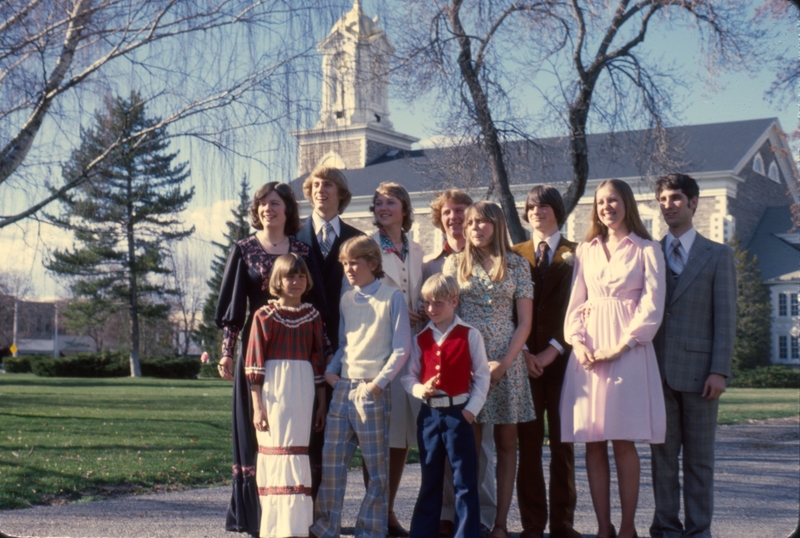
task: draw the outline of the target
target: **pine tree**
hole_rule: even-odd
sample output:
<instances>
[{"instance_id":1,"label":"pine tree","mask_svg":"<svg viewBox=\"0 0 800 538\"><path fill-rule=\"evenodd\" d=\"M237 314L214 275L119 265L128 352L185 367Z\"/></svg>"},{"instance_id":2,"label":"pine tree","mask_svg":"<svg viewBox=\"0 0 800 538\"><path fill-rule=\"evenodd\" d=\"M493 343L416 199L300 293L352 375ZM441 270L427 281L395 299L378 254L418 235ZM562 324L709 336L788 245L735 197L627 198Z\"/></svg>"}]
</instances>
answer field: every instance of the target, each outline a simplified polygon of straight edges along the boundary
<instances>
[{"instance_id":1,"label":"pine tree","mask_svg":"<svg viewBox=\"0 0 800 538\"><path fill-rule=\"evenodd\" d=\"M734 237L730 243L733 249L737 273L737 326L733 357L733 370L742 370L751 369L768 363L770 355L771 315L772 310L768 288L762 281L755 256L751 256L747 250L743 250L738 238Z\"/></svg>"},{"instance_id":2,"label":"pine tree","mask_svg":"<svg viewBox=\"0 0 800 538\"><path fill-rule=\"evenodd\" d=\"M251 227L249 214L251 203L250 186L246 175L241 179L238 205L230 211L233 219L226 221L225 243L211 242L218 248L211 265L213 273L211 277L207 282L209 293L203 305L202 321L195 333L196 339L201 343L202 349L208 352L212 359L219 360L221 353L222 333L215 323L215 315L219 293L228 255L234 244L250 235Z\"/></svg>"},{"instance_id":3,"label":"pine tree","mask_svg":"<svg viewBox=\"0 0 800 538\"><path fill-rule=\"evenodd\" d=\"M174 164L178 153L169 153L167 135L158 118L148 118L144 101L134 91L128 99L117 97L106 101L104 109L96 113L93 127L81 132L81 144L64 166L62 174L66 184L87 168L86 164L99 158L113 140L121 141L116 150L105 157L82 186L61 198L62 212L60 216L47 215L53 223L73 231L75 242L72 249L56 250L46 268L69 280L74 297L113 302L120 308L127 308L130 321L130 360L132 377L140 377L140 319L166 319L170 307L162 299L173 292L160 277L170 272L165 263L168 241L185 238L195 230L185 229L177 216L194 196L194 188L182 190L183 183L189 176L186 163Z\"/></svg>"}]
</instances>

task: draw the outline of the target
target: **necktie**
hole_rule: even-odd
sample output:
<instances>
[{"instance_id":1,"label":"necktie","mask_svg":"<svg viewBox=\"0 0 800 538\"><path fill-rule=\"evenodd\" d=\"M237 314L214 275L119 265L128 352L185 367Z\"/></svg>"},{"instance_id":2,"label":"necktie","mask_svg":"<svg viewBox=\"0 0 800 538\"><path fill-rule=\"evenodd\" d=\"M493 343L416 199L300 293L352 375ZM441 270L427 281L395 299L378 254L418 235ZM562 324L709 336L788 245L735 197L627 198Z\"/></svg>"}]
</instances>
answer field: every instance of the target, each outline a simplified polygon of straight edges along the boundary
<instances>
[{"instance_id":1,"label":"necktie","mask_svg":"<svg viewBox=\"0 0 800 538\"><path fill-rule=\"evenodd\" d=\"M326 259L330 251L335 238L335 234L334 230L332 226L329 222L326 222L322 229L322 240L320 246L323 255Z\"/></svg>"},{"instance_id":2,"label":"necktie","mask_svg":"<svg viewBox=\"0 0 800 538\"><path fill-rule=\"evenodd\" d=\"M539 274L540 278L544 279L547 271L549 267L549 254L548 256L549 246L546 241L541 241L538 246L537 267Z\"/></svg>"},{"instance_id":3,"label":"necktie","mask_svg":"<svg viewBox=\"0 0 800 538\"><path fill-rule=\"evenodd\" d=\"M680 275L684 268L684 262L680 252L681 243L679 239L674 238L671 244L671 249L670 256L671 264L672 268L676 275Z\"/></svg>"}]
</instances>

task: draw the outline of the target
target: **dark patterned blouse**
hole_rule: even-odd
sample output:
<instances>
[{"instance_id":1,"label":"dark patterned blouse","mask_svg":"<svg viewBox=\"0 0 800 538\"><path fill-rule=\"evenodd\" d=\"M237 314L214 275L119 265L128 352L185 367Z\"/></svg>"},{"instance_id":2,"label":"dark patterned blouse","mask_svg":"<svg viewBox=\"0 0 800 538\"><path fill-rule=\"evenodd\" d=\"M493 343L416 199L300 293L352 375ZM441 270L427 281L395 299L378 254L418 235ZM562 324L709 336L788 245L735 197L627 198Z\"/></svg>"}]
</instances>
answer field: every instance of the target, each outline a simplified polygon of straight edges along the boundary
<instances>
[{"instance_id":1,"label":"dark patterned blouse","mask_svg":"<svg viewBox=\"0 0 800 538\"><path fill-rule=\"evenodd\" d=\"M311 362L314 373L315 384L323 387L324 379L325 359L323 355L322 321L316 309L309 304L305 303L298 307L281 306L275 301L271 301L255 313L246 354L245 372L250 385L263 385L265 376L265 363L270 360L303 360Z\"/></svg>"},{"instance_id":2,"label":"dark patterned blouse","mask_svg":"<svg viewBox=\"0 0 800 538\"><path fill-rule=\"evenodd\" d=\"M280 255L267 253L256 237L252 235L236 243L232 249L228 259L222 281L216 313L216 323L223 331L222 356L234 357L234 350L238 336L241 334L242 342L247 343L254 313L273 299L269 292L269 281L274 262ZM312 261L309 254L310 250L308 245L289 237L289 252L295 253L302 257L308 266L314 285L306 298L318 311L325 304L321 296L321 288L317 283L323 282L318 268ZM325 356L333 354L327 334L323 334L325 346Z\"/></svg>"}]
</instances>

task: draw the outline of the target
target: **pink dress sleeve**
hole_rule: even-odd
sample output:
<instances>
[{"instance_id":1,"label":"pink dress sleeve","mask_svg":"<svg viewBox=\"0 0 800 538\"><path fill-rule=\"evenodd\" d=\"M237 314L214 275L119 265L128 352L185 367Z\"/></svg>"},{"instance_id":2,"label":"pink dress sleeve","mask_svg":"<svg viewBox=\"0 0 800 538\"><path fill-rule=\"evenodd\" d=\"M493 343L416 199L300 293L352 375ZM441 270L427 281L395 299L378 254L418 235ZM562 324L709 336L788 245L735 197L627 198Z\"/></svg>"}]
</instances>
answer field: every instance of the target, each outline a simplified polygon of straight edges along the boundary
<instances>
[{"instance_id":1,"label":"pink dress sleeve","mask_svg":"<svg viewBox=\"0 0 800 538\"><path fill-rule=\"evenodd\" d=\"M588 298L588 290L583 272L581 258L584 253L587 243L583 243L577 246L575 257L575 263L573 272L572 289L564 323L564 330L565 340L567 344L574 345L574 342L583 342L585 335L585 327L583 321L583 306Z\"/></svg>"},{"instance_id":2,"label":"pink dress sleeve","mask_svg":"<svg viewBox=\"0 0 800 538\"><path fill-rule=\"evenodd\" d=\"M656 242L648 242L643 249L644 272L644 283L639 303L628 326L624 331L620 342L626 342L632 348L637 344L645 344L651 342L655 336L661 324L664 312L666 293L666 269L664 257L660 244Z\"/></svg>"}]
</instances>

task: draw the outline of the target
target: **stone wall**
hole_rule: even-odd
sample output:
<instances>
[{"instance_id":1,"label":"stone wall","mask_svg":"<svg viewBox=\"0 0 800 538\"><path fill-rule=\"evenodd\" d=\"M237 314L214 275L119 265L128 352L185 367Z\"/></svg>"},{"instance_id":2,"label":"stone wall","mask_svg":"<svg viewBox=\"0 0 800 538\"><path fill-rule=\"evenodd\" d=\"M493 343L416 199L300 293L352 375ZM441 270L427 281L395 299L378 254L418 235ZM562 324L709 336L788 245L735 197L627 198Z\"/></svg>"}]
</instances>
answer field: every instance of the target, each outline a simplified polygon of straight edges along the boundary
<instances>
[{"instance_id":1,"label":"stone wall","mask_svg":"<svg viewBox=\"0 0 800 538\"><path fill-rule=\"evenodd\" d=\"M301 176L312 171L324 156L332 152L338 155L344 164L344 168L352 169L364 167L362 151L362 140L336 140L317 143L301 144L299 150L298 176Z\"/></svg>"},{"instance_id":2,"label":"stone wall","mask_svg":"<svg viewBox=\"0 0 800 538\"><path fill-rule=\"evenodd\" d=\"M738 185L736 198L728 198L728 212L735 217L736 234L744 246L748 244L766 207L791 205L792 199L782 175L780 183L774 181L765 175L761 175L752 169L752 158L745 166L739 174L745 181ZM765 173L769 170L769 165L775 158L773 151L768 141L758 150L764 162Z\"/></svg>"}]
</instances>

